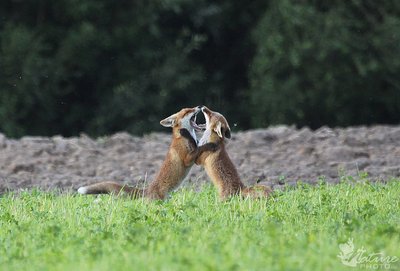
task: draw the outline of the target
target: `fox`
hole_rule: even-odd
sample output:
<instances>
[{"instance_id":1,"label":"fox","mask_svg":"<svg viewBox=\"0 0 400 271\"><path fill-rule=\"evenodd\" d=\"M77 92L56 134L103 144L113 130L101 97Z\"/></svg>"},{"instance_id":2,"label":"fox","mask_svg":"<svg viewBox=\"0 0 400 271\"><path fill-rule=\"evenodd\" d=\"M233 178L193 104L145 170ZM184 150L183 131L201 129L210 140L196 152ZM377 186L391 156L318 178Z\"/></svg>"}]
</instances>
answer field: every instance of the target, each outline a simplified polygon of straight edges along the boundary
<instances>
[{"instance_id":1,"label":"fox","mask_svg":"<svg viewBox=\"0 0 400 271\"><path fill-rule=\"evenodd\" d=\"M217 112L211 110L204 105L201 109L206 121L204 134L200 139L199 146L209 146L206 148L202 149L195 163L204 167L207 174L217 188L220 198L224 200L234 195L239 195L243 197L257 198L268 197L272 192L270 187L262 185L257 185L247 188L241 180L236 168L229 156L225 148L225 139L231 139L231 130L227 121L223 115Z\"/></svg>"},{"instance_id":2,"label":"fox","mask_svg":"<svg viewBox=\"0 0 400 271\"><path fill-rule=\"evenodd\" d=\"M108 181L81 187L77 190L79 194L117 194L122 193L127 194L133 198L139 198L143 197L153 200L164 200L170 192L177 188L182 182L195 162L199 154L202 152L213 149L213 144L205 144L199 148L197 145L197 139L196 132L204 131L204 125L196 125L196 116L201 110L201 105L193 108L183 108L178 112L160 121L161 126L172 128L172 140L164 160L158 173L156 178L151 182L147 188L142 189L131 187L114 182Z\"/></svg>"}]
</instances>

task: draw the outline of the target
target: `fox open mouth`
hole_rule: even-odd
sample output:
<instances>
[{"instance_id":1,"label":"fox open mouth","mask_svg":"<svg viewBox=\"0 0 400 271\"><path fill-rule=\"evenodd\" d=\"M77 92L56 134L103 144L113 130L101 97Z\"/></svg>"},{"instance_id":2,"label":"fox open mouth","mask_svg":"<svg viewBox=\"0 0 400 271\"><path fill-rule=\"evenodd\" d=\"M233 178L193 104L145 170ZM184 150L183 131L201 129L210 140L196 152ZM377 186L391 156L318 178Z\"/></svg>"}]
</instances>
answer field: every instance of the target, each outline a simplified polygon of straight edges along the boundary
<instances>
[{"instance_id":1,"label":"fox open mouth","mask_svg":"<svg viewBox=\"0 0 400 271\"><path fill-rule=\"evenodd\" d=\"M206 124L204 123L199 123L195 122L197 121L197 114L201 111L196 112L191 118L190 121L191 126L198 132L203 131L206 129Z\"/></svg>"}]
</instances>

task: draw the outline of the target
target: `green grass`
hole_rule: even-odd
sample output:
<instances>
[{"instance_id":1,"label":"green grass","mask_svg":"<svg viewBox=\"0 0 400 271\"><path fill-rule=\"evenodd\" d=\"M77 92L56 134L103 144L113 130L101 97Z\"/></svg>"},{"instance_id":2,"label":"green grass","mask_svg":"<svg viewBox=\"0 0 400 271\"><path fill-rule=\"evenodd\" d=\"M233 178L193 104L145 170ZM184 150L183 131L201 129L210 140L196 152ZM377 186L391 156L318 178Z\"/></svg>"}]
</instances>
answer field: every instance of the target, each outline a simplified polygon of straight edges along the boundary
<instances>
[{"instance_id":1,"label":"green grass","mask_svg":"<svg viewBox=\"0 0 400 271\"><path fill-rule=\"evenodd\" d=\"M35 191L15 195L10 193L0 197L0 270L355 270L363 268L353 268L343 265L338 257L340 244L352 237L356 248L365 247L366 254L382 252L386 255L400 257L400 180L393 180L385 184L355 183L341 183L337 185L322 184L315 186L301 185L283 192L277 192L268 200L242 200L234 198L226 202L219 201L213 188L207 186L199 194L189 190L178 191L166 202L149 202L103 195L98 198L71 194L52 194ZM398 260L390 266L392 270L400 269L400 264Z\"/></svg>"}]
</instances>

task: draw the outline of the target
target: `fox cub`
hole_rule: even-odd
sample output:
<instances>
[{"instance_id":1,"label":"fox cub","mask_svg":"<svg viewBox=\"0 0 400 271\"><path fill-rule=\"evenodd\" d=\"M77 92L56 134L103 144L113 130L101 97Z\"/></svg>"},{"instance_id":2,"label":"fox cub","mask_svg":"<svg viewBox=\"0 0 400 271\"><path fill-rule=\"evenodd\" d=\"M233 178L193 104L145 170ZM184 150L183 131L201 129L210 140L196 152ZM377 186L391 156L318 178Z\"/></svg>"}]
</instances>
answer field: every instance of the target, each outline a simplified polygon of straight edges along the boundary
<instances>
[{"instance_id":1,"label":"fox cub","mask_svg":"<svg viewBox=\"0 0 400 271\"><path fill-rule=\"evenodd\" d=\"M203 165L208 175L218 190L221 199L225 199L233 195L240 194L244 197L259 198L268 196L272 191L268 186L260 185L256 185L251 187L247 187L243 184L235 167L225 149L225 139L231 139L231 131L228 123L224 116L217 112L212 111L204 106L201 109L205 117L206 123L206 128L203 135L200 140L199 146L208 146L208 148L203 150L196 160L196 164ZM208 145L212 143L215 145Z\"/></svg>"},{"instance_id":2,"label":"fox cub","mask_svg":"<svg viewBox=\"0 0 400 271\"><path fill-rule=\"evenodd\" d=\"M185 108L174 114L160 121L161 125L172 128L172 140L169 149L156 178L151 182L147 188L141 189L130 187L114 182L103 182L81 187L77 190L81 194L107 194L111 193L118 194L122 192L127 194L134 198L144 197L151 199L164 199L169 193L180 185L193 165L199 154L205 151L213 150L215 146L212 143L197 147L196 131L200 131L204 128L196 124L196 116L201 110L201 106L191 108Z\"/></svg>"}]
</instances>

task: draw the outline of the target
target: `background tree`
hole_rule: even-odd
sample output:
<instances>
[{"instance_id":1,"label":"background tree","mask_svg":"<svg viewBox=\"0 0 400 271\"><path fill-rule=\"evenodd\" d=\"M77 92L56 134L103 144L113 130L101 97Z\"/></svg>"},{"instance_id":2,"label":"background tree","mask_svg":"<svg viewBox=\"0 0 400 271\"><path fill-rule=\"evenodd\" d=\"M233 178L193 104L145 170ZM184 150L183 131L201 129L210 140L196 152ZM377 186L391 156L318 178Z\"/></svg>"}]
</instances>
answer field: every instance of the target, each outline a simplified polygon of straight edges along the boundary
<instances>
[{"instance_id":1,"label":"background tree","mask_svg":"<svg viewBox=\"0 0 400 271\"><path fill-rule=\"evenodd\" d=\"M399 121L400 103L400 38L399 1L386 1L380 5L373 1L307 1L282 0L284 1L271 1L270 7L264 15L254 32L254 39L257 44L257 51L250 70L252 86L250 96L253 110L253 126L262 126L274 123L292 123L302 126L306 125L316 128L323 125L347 125L381 123L394 123Z\"/></svg>"},{"instance_id":2,"label":"background tree","mask_svg":"<svg viewBox=\"0 0 400 271\"><path fill-rule=\"evenodd\" d=\"M399 97L400 43L399 5L397 1L378 3L374 1L305 1L277 0L231 1L189 0L121 1L101 0L19 1L5 0L0 3L0 131L10 136L60 134L68 136L84 132L94 136L125 130L137 134L161 129L158 121L181 107L205 104L226 114L231 123L237 124L238 129L261 127L277 123L294 123L300 126L342 125L380 123L398 123L400 119Z\"/></svg>"}]
</instances>

